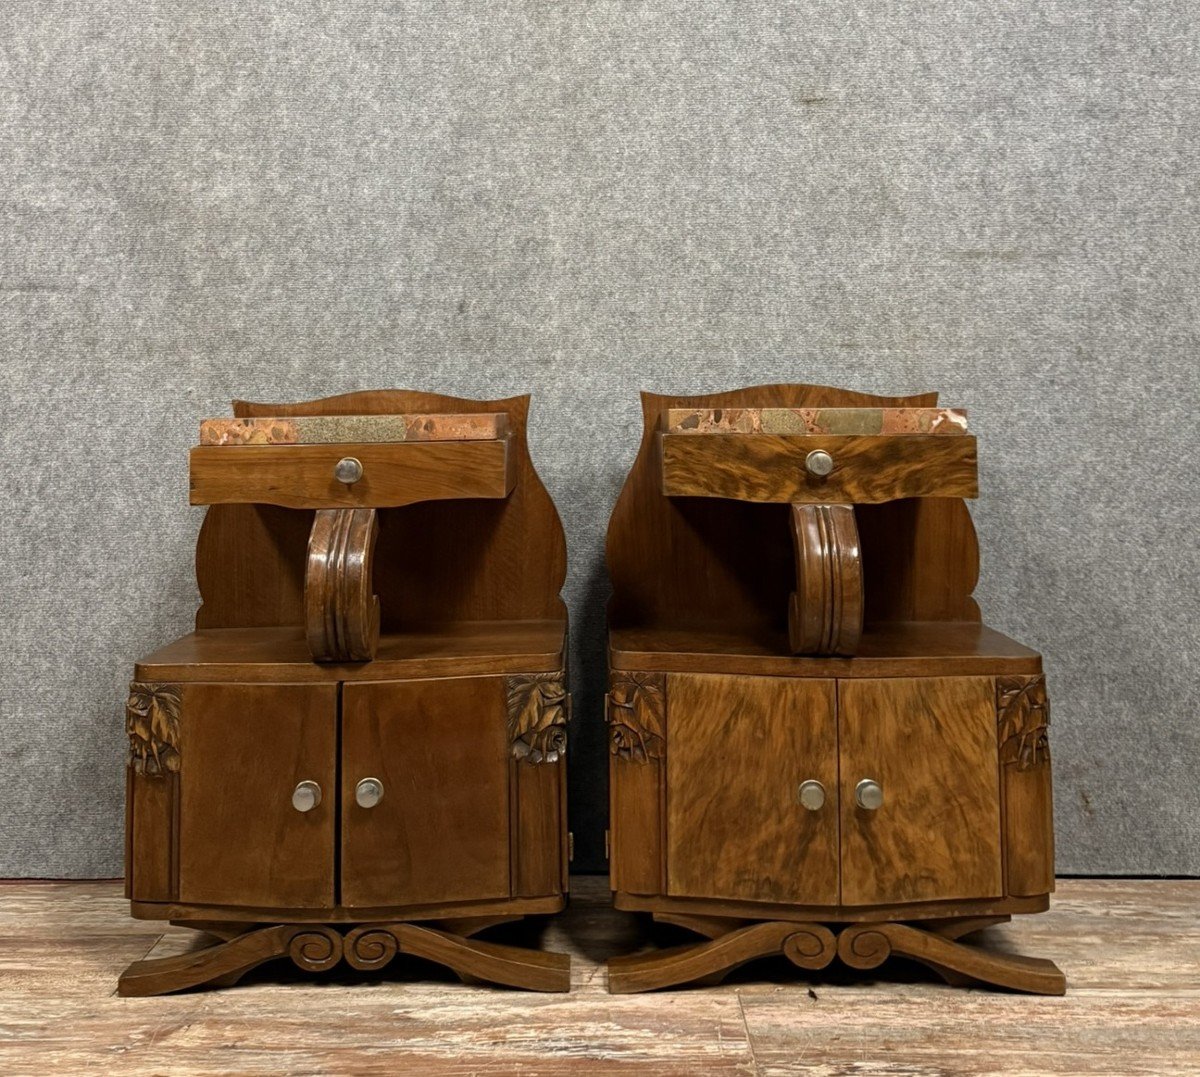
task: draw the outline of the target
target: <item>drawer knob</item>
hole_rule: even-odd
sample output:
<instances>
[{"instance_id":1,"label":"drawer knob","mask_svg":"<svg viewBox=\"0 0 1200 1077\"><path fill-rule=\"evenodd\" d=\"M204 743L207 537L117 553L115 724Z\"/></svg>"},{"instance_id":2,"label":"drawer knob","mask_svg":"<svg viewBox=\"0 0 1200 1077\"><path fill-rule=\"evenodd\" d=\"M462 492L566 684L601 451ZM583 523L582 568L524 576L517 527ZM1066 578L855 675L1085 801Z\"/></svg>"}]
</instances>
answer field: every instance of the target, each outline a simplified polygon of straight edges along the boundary
<instances>
[{"instance_id":1,"label":"drawer knob","mask_svg":"<svg viewBox=\"0 0 1200 1077\"><path fill-rule=\"evenodd\" d=\"M335 477L340 482L350 485L358 481L363 476L363 465L356 457L345 457L338 462L335 468Z\"/></svg>"},{"instance_id":2,"label":"drawer knob","mask_svg":"<svg viewBox=\"0 0 1200 1077\"><path fill-rule=\"evenodd\" d=\"M880 808L883 802L883 790L879 783L870 779L862 779L855 788L855 799L859 807L865 810L874 811Z\"/></svg>"},{"instance_id":3,"label":"drawer knob","mask_svg":"<svg viewBox=\"0 0 1200 1077\"><path fill-rule=\"evenodd\" d=\"M356 802L360 807L368 809L377 805L383 799L384 791L382 782L378 778L369 777L361 780L356 784L355 795Z\"/></svg>"},{"instance_id":4,"label":"drawer knob","mask_svg":"<svg viewBox=\"0 0 1200 1077\"><path fill-rule=\"evenodd\" d=\"M826 795L823 785L818 780L805 780L798 786L798 795L801 806L810 811L818 811L824 806Z\"/></svg>"},{"instance_id":5,"label":"drawer knob","mask_svg":"<svg viewBox=\"0 0 1200 1077\"><path fill-rule=\"evenodd\" d=\"M322 797L321 789L317 781L305 780L297 784L292 795L292 805L298 812L305 813L311 811L321 803Z\"/></svg>"},{"instance_id":6,"label":"drawer knob","mask_svg":"<svg viewBox=\"0 0 1200 1077\"><path fill-rule=\"evenodd\" d=\"M805 467L809 474L818 477L826 477L831 473L834 467L834 462L832 457L827 451L818 449L808 453L805 460Z\"/></svg>"}]
</instances>

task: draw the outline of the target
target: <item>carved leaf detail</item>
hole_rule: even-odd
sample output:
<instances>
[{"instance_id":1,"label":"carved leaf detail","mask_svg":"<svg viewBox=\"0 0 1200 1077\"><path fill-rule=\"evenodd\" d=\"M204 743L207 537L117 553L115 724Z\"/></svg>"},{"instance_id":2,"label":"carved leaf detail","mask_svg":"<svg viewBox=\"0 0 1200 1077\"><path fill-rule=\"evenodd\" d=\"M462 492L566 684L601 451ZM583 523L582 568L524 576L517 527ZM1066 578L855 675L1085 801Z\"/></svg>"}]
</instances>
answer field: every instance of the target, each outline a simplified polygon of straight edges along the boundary
<instances>
[{"instance_id":1,"label":"carved leaf detail","mask_svg":"<svg viewBox=\"0 0 1200 1077\"><path fill-rule=\"evenodd\" d=\"M126 710L126 731L130 740L130 762L137 773L155 776L178 771L180 762L179 749L181 693L179 685L143 682L131 682Z\"/></svg>"},{"instance_id":2,"label":"carved leaf detail","mask_svg":"<svg viewBox=\"0 0 1200 1077\"><path fill-rule=\"evenodd\" d=\"M508 732L513 757L530 763L557 762L566 751L566 730L570 706L563 672L524 675L507 679Z\"/></svg>"},{"instance_id":3,"label":"carved leaf detail","mask_svg":"<svg viewBox=\"0 0 1200 1077\"><path fill-rule=\"evenodd\" d=\"M1048 737L1049 707L1044 677L1000 677L996 680L998 728L1001 764L1015 764L1018 770L1024 771L1048 763L1050 758Z\"/></svg>"},{"instance_id":4,"label":"carved leaf detail","mask_svg":"<svg viewBox=\"0 0 1200 1077\"><path fill-rule=\"evenodd\" d=\"M657 673L622 673L613 675L608 698L608 721L611 727L610 744L611 753L621 758L644 763L651 759L659 760L665 757L666 714L665 677Z\"/></svg>"}]
</instances>

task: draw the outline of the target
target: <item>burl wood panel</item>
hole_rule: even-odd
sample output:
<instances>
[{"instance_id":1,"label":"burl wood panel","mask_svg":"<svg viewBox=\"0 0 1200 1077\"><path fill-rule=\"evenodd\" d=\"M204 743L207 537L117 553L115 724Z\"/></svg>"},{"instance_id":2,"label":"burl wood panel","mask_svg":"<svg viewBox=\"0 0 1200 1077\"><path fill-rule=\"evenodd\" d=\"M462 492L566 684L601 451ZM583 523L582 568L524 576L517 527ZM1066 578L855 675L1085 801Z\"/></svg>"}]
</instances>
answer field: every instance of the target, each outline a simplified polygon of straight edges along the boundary
<instances>
[{"instance_id":1,"label":"burl wood panel","mask_svg":"<svg viewBox=\"0 0 1200 1077\"><path fill-rule=\"evenodd\" d=\"M252 685L184 684L180 750L179 901L199 904L297 907L326 907L333 903L334 862L337 689L331 685ZM305 780L317 782L323 792L320 804L309 812L298 812L291 803L294 786Z\"/></svg>"},{"instance_id":2,"label":"burl wood panel","mask_svg":"<svg viewBox=\"0 0 1200 1077\"><path fill-rule=\"evenodd\" d=\"M345 684L342 699L342 804L341 903L348 908L446 902L508 897L510 893L509 818L509 758L503 678L451 678L442 680ZM383 782L384 796L373 808L360 807L355 800L356 783L370 776Z\"/></svg>"},{"instance_id":3,"label":"burl wood panel","mask_svg":"<svg viewBox=\"0 0 1200 1077\"><path fill-rule=\"evenodd\" d=\"M933 900L990 898L1002 895L998 761L992 679L987 677L957 678L905 678L838 682L840 760L842 904L866 905ZM858 807L854 790L862 779L872 779L882 785L884 802L875 812Z\"/></svg>"},{"instance_id":4,"label":"burl wood panel","mask_svg":"<svg viewBox=\"0 0 1200 1077\"><path fill-rule=\"evenodd\" d=\"M515 483L508 497L424 502L379 512L380 533L375 554L375 587L380 598L383 633L397 632L425 622L538 619L565 620L565 608L559 595L565 576L566 548L559 516L529 457L526 435L529 396L489 401L383 389L294 404L234 402L234 415L240 418L315 415L460 414L505 413L509 424L508 452ZM208 510L197 545L197 578L203 602L196 619L197 628L304 625L304 561L313 512L258 505L215 505Z\"/></svg>"},{"instance_id":5,"label":"burl wood panel","mask_svg":"<svg viewBox=\"0 0 1200 1077\"><path fill-rule=\"evenodd\" d=\"M667 878L669 895L837 905L838 899L837 723L835 684L831 681L669 674L666 683L671 715L667 751ZM805 780L820 781L827 795L824 807L812 812L799 803L798 786Z\"/></svg>"},{"instance_id":6,"label":"burl wood panel","mask_svg":"<svg viewBox=\"0 0 1200 1077\"><path fill-rule=\"evenodd\" d=\"M695 435L663 434L661 438L663 492L669 496L711 497L762 502L835 504L876 503L908 497L974 497L978 496L976 443L973 436L946 437L934 435L858 436L732 434ZM829 476L818 478L806 473L806 456L817 449L831 454L835 465Z\"/></svg>"},{"instance_id":7,"label":"burl wood panel","mask_svg":"<svg viewBox=\"0 0 1200 1077\"><path fill-rule=\"evenodd\" d=\"M936 393L904 397L884 397L810 385L766 385L717 394L673 397L642 393L644 432L639 452L611 516L607 541L607 562L613 589L608 621L612 629L718 625L730 635L786 634L787 595L794 587L795 574L787 505L708 498L665 498L657 440L663 413L670 408L792 407L935 407ZM978 554L973 525L965 504L958 498L937 498L857 507L865 580L864 620L979 620L979 609L971 597L978 573ZM708 435L679 435L697 441L720 440ZM903 551L893 557L889 550L899 542ZM899 531L911 518L911 535ZM786 638L778 650L786 653Z\"/></svg>"},{"instance_id":8,"label":"burl wood panel","mask_svg":"<svg viewBox=\"0 0 1200 1077\"><path fill-rule=\"evenodd\" d=\"M388 444L352 443L329 445L251 446L197 446L190 452L190 499L193 506L232 503L262 503L297 509L400 507L418 502L462 498L505 498L517 478L509 460L507 439L488 441L411 442ZM361 461L363 477L350 485L335 477L337 463L347 456Z\"/></svg>"}]
</instances>

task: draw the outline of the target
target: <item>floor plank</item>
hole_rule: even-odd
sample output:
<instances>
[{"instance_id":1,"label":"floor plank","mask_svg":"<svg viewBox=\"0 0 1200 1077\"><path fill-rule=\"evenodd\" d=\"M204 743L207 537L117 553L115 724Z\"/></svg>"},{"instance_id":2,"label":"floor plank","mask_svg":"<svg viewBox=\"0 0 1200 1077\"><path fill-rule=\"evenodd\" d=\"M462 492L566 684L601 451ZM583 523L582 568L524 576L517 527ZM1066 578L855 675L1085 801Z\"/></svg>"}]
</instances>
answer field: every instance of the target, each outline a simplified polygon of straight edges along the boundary
<instances>
[{"instance_id":1,"label":"floor plank","mask_svg":"<svg viewBox=\"0 0 1200 1077\"><path fill-rule=\"evenodd\" d=\"M142 999L117 998L115 978L129 962L204 944L194 932L130 919L117 883L0 882L0 1074L144 1074L392 1074L399 1071L435 1075L650 1073L672 1075L721 1074L1200 1074L1200 881L1064 880L1050 912L988 930L988 946L1054 958L1069 976L1066 998L1040 998L945 987L917 966L896 962L864 975L834 968L804 977L778 960L747 966L721 987L635 996L608 996L603 960L648 943L647 924L610 908L605 879L577 878L570 910L542 930L508 937L573 953L572 992L568 995L540 995L461 985L436 966L396 963L381 976L340 971L311 978L282 963L256 970L236 989Z\"/></svg>"}]
</instances>

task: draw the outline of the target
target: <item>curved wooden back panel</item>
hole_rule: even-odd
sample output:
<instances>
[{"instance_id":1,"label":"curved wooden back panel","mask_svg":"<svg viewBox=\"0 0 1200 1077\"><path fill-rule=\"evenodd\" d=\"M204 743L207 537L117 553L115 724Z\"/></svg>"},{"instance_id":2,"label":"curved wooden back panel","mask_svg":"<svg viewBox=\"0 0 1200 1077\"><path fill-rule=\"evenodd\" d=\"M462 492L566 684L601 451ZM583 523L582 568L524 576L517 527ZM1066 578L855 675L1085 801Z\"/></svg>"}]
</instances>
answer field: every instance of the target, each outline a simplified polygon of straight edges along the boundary
<instances>
[{"instance_id":1,"label":"curved wooden back panel","mask_svg":"<svg viewBox=\"0 0 1200 1077\"><path fill-rule=\"evenodd\" d=\"M766 385L707 395L670 396L642 393L644 429L640 450L611 516L607 537L607 561L613 592L609 605L609 627L719 627L731 631L784 631L788 596L796 584L787 506L706 498L667 498L662 491L657 435L663 412L672 408L783 407L931 407L937 404L937 393L894 398L813 385ZM966 503L957 498L919 498L856 507L864 567L865 621L979 620L979 608L971 597L978 576L978 545Z\"/></svg>"},{"instance_id":2,"label":"curved wooden back panel","mask_svg":"<svg viewBox=\"0 0 1200 1077\"><path fill-rule=\"evenodd\" d=\"M566 609L559 595L566 571L565 537L558 514L530 459L526 436L529 396L486 402L397 389L351 393L302 403L280 404L234 401L234 417L429 413L507 413L518 481L504 500L444 500L379 511L380 532L375 552L375 586L382 605L382 628L385 633L422 623L464 620L563 618ZM304 569L313 512L260 505L222 504L209 508L197 543L197 579L203 603L197 614L197 628L304 625Z\"/></svg>"}]
</instances>

